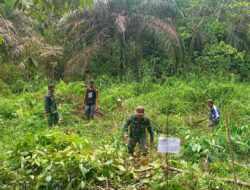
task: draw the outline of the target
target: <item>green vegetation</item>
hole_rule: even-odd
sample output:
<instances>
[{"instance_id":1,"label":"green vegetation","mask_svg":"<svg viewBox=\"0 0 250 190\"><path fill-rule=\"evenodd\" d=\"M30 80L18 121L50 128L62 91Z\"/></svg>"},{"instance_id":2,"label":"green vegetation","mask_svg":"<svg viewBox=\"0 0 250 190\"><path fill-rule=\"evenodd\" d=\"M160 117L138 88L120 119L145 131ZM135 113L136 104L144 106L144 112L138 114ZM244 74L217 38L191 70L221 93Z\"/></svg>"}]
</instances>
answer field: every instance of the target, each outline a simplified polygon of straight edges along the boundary
<instances>
[{"instance_id":1,"label":"green vegetation","mask_svg":"<svg viewBox=\"0 0 250 190\"><path fill-rule=\"evenodd\" d=\"M76 82L67 84L61 81L57 86L57 95L60 101L60 113L61 119L59 127L48 129L46 121L44 117L43 96L46 92L46 88L33 92L25 92L18 95L13 94L1 99L1 160L0 187L4 189L11 189L15 187L21 190L25 187L29 189L75 189L79 188L94 189L98 186L104 187L108 186L114 189L130 189L142 187L156 189L164 189L168 188L175 189L233 189L232 185L220 180L220 178L232 178L232 170L229 154L229 148L225 125L225 112L229 115L235 158L240 165L236 165L237 180L248 181L250 168L246 169L250 151L249 126L250 105L249 88L248 84L238 83L231 80L200 78L179 79L174 78L167 78L165 84L155 84L146 80L142 84L134 83L113 84L109 88L103 82L98 81L101 93L100 101L101 109L105 114L94 121L88 122L81 119L82 111L78 108L82 103L83 89L81 83ZM153 169L146 172L138 172L144 164L129 160L124 142L122 140L121 131L123 122L128 115L133 112L135 105L144 104L147 114L152 120L157 137L166 135L166 124L169 119L169 136L182 138L182 147L179 155L169 155L169 165L186 171L180 173L170 171L168 183L166 179L166 172L162 166L165 162L165 157L154 150L149 155L150 165ZM223 113L223 118L221 124L211 131L204 128L205 123L195 125L195 121L207 116L205 100L210 97L216 99ZM116 101L118 97L123 99L124 106L122 110L116 110ZM204 166L203 160L208 154L213 162L208 166ZM171 102L170 116L167 114Z\"/></svg>"},{"instance_id":2,"label":"green vegetation","mask_svg":"<svg viewBox=\"0 0 250 190\"><path fill-rule=\"evenodd\" d=\"M179 190L204 190L245 189L249 188L250 165L249 167L250 142L250 13L248 0L229 0L225 1L205 0L50 0L0 0L0 189L27 189L52 190L77 189L110 190L115 189L164 190L168 189ZM132 158L127 153L126 143L122 140L122 127L125 120L139 104L145 106L145 110L153 125L156 139L165 136L181 138L181 150L179 154L160 155L157 151L157 140L146 158ZM94 79L100 92L100 112L95 121L86 121L83 117L83 97L88 79ZM44 108L44 98L49 83L56 83L56 97L59 103L60 125L48 129ZM213 129L207 129L204 118L208 118L206 100L213 98L221 110L222 116L220 124ZM118 109L116 103L119 97L123 104L122 109ZM228 127L232 142L230 145L227 131ZM232 154L234 158L235 171L232 166ZM234 170L238 182L234 184Z\"/></svg>"}]
</instances>

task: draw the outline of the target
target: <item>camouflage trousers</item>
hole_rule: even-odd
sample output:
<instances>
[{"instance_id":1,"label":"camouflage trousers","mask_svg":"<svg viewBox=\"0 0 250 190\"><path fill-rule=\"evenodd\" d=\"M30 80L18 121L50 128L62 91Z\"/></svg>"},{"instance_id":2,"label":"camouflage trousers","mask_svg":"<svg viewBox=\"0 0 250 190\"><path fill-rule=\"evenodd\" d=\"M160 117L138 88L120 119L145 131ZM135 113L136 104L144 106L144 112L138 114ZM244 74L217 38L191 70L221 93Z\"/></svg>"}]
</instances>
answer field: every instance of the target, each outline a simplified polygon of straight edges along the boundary
<instances>
[{"instance_id":1,"label":"camouflage trousers","mask_svg":"<svg viewBox=\"0 0 250 190\"><path fill-rule=\"evenodd\" d=\"M50 113L48 117L48 126L50 126L50 127L54 125L57 125L59 120L59 116L58 113Z\"/></svg>"},{"instance_id":2,"label":"camouflage trousers","mask_svg":"<svg viewBox=\"0 0 250 190\"><path fill-rule=\"evenodd\" d=\"M140 150L145 157L148 153L147 140L146 138L135 139L137 138L129 138L128 145L128 152L131 154L133 154L135 150L135 148L138 142Z\"/></svg>"}]
</instances>

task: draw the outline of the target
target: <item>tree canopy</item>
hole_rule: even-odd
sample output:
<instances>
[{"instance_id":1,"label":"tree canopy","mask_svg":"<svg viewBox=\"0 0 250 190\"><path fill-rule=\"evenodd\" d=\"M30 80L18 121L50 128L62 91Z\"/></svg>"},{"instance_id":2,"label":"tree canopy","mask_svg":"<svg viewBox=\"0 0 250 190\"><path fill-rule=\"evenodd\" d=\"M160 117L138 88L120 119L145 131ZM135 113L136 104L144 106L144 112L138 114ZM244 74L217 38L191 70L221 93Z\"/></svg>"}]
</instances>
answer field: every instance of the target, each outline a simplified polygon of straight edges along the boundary
<instances>
[{"instance_id":1,"label":"tree canopy","mask_svg":"<svg viewBox=\"0 0 250 190\"><path fill-rule=\"evenodd\" d=\"M132 71L137 79L143 77L148 67L154 78L160 78L164 75L174 75L182 72L191 67L199 69L211 68L233 73L239 76L241 80L248 80L247 74L249 70L249 46L250 42L249 15L249 2L245 0L233 1L209 1L197 0L193 1L175 0L99 0L92 1L88 0L75 1L59 0L48 1L38 0L12 0L1 2L0 10L2 23L0 37L2 56L19 56L22 62L32 59L42 71L56 78L87 78L98 73L100 68L104 75L112 75L122 78ZM36 39L37 44L32 44L32 51L39 52L46 49L40 46L58 47L62 53L56 58L42 56L44 60L30 52L30 45L28 39ZM7 27L10 32L6 33Z\"/></svg>"}]
</instances>

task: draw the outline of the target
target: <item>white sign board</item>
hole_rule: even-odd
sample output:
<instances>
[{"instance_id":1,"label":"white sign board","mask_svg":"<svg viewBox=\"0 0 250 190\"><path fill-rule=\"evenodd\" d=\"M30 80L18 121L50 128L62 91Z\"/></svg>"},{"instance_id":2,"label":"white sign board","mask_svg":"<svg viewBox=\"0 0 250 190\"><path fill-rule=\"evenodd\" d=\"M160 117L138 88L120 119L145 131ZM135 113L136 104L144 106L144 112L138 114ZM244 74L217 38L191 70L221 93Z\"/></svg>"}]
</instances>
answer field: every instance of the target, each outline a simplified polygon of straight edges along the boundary
<instances>
[{"instance_id":1,"label":"white sign board","mask_svg":"<svg viewBox=\"0 0 250 190\"><path fill-rule=\"evenodd\" d=\"M179 153L180 147L180 139L178 138L159 138L158 143L158 152L161 153Z\"/></svg>"}]
</instances>

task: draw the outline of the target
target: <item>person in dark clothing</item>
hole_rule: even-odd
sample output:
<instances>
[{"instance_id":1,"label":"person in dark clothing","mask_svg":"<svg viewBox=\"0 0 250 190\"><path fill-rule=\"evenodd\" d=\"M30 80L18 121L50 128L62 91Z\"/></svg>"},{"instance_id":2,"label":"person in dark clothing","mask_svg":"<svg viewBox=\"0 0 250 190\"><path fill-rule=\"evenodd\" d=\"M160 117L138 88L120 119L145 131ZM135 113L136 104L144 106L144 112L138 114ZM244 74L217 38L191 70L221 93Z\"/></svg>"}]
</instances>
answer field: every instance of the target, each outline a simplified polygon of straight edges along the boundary
<instances>
[{"instance_id":1,"label":"person in dark clothing","mask_svg":"<svg viewBox=\"0 0 250 190\"><path fill-rule=\"evenodd\" d=\"M153 144L154 140L154 135L150 120L144 115L144 107L139 105L136 109L135 114L132 114L129 118L124 125L123 130L123 132L124 140L128 140L128 152L133 155L135 148L135 147L138 142L141 151L145 157L148 153L147 140L146 135L146 131L148 131L150 135L150 141L151 145Z\"/></svg>"},{"instance_id":2,"label":"person in dark clothing","mask_svg":"<svg viewBox=\"0 0 250 190\"><path fill-rule=\"evenodd\" d=\"M55 91L55 86L54 84L50 84L48 87L48 94L45 95L45 113L48 119L48 126L50 127L54 125L57 125L59 120L59 117L57 109L57 104L54 93Z\"/></svg>"},{"instance_id":3,"label":"person in dark clothing","mask_svg":"<svg viewBox=\"0 0 250 190\"><path fill-rule=\"evenodd\" d=\"M84 109L85 115L87 118L88 119L94 119L95 116L98 109L98 102L99 94L98 89L96 89L94 85L94 81L92 79L89 83L89 87L86 90L84 98Z\"/></svg>"}]
</instances>

